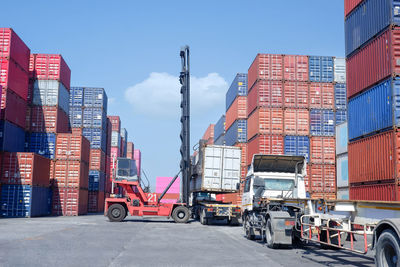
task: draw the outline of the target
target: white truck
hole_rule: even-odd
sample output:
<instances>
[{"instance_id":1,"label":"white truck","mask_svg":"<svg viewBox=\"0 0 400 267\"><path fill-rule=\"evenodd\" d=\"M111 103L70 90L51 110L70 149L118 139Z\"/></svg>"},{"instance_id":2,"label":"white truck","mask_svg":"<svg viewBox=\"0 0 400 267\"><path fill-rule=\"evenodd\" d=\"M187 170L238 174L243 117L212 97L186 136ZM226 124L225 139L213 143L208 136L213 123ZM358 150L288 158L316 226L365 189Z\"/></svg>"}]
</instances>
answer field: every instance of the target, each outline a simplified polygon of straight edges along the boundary
<instances>
[{"instance_id":1,"label":"white truck","mask_svg":"<svg viewBox=\"0 0 400 267\"><path fill-rule=\"evenodd\" d=\"M400 202L362 201L313 199L306 198L304 183L304 178L306 174L306 162L304 157L292 156L260 155L254 155L250 169L246 177L242 199L242 213L243 227L247 238L252 240L258 235L264 240L269 248L277 248L281 246L291 246L295 240L320 243L324 248L344 249L365 255L369 249L375 249L375 262L377 266L400 266Z\"/></svg>"}]
</instances>

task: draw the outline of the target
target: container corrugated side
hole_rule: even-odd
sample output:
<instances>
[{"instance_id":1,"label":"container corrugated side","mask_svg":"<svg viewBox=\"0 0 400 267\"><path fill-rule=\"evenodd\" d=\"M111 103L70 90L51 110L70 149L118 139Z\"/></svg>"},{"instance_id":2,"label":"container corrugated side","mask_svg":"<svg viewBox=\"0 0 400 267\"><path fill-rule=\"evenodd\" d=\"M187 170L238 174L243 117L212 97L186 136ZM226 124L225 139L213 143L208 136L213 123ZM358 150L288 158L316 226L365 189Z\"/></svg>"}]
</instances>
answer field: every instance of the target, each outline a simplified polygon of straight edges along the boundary
<instances>
[{"instance_id":1,"label":"container corrugated side","mask_svg":"<svg viewBox=\"0 0 400 267\"><path fill-rule=\"evenodd\" d=\"M259 80L254 85L251 91L249 91L247 98L247 115L249 116L256 109L260 107L266 107L270 108L275 107L283 108L283 81L275 81Z\"/></svg>"},{"instance_id":2,"label":"container corrugated side","mask_svg":"<svg viewBox=\"0 0 400 267\"><path fill-rule=\"evenodd\" d=\"M382 201L400 201L400 189L398 185L394 184L377 184L375 185L368 185L354 186L350 186L349 190L350 196L350 200L359 200Z\"/></svg>"},{"instance_id":3,"label":"container corrugated side","mask_svg":"<svg viewBox=\"0 0 400 267\"><path fill-rule=\"evenodd\" d=\"M79 128L83 127L83 111L82 107L70 107L69 118L70 122L70 126L73 128Z\"/></svg>"},{"instance_id":4,"label":"container corrugated side","mask_svg":"<svg viewBox=\"0 0 400 267\"><path fill-rule=\"evenodd\" d=\"M337 187L348 187L349 185L349 179L348 160L348 156L347 154L343 154L338 156L337 156L336 160L337 178Z\"/></svg>"},{"instance_id":5,"label":"container corrugated side","mask_svg":"<svg viewBox=\"0 0 400 267\"><path fill-rule=\"evenodd\" d=\"M106 152L107 144L107 139L106 141L107 134L105 130L106 129L94 128L83 128L83 129L82 133L84 137L88 139L90 143L90 147L93 149L101 149Z\"/></svg>"},{"instance_id":6,"label":"container corrugated side","mask_svg":"<svg viewBox=\"0 0 400 267\"><path fill-rule=\"evenodd\" d=\"M22 98L26 101L28 96L28 92L29 78L28 72L22 69L22 67L17 64L14 60L5 58L0 58L0 71L1 75L0 84L4 89L11 90Z\"/></svg>"},{"instance_id":7,"label":"container corrugated side","mask_svg":"<svg viewBox=\"0 0 400 267\"><path fill-rule=\"evenodd\" d=\"M22 98L9 89L3 89L1 92L1 107L0 116L1 120L5 120L10 122L23 128L25 127L26 119L26 115L28 107L27 106L27 102Z\"/></svg>"},{"instance_id":8,"label":"container corrugated side","mask_svg":"<svg viewBox=\"0 0 400 267\"><path fill-rule=\"evenodd\" d=\"M231 127L233 123L237 120L247 119L247 97L245 96L238 96L234 101L230 107L226 112L225 123L225 131Z\"/></svg>"},{"instance_id":9,"label":"container corrugated side","mask_svg":"<svg viewBox=\"0 0 400 267\"><path fill-rule=\"evenodd\" d=\"M309 110L305 109L289 109L289 108L284 110L284 129L283 133L286 135L309 135L310 115L310 114Z\"/></svg>"},{"instance_id":10,"label":"container corrugated side","mask_svg":"<svg viewBox=\"0 0 400 267\"><path fill-rule=\"evenodd\" d=\"M334 115L335 115L333 110L312 109L310 112L310 134L313 136L334 136L335 132L335 119Z\"/></svg>"},{"instance_id":11,"label":"container corrugated side","mask_svg":"<svg viewBox=\"0 0 400 267\"><path fill-rule=\"evenodd\" d=\"M88 212L92 212L94 213L101 212L104 210L105 194L105 193L101 191L99 192L89 191L88 194Z\"/></svg>"},{"instance_id":12,"label":"container corrugated side","mask_svg":"<svg viewBox=\"0 0 400 267\"><path fill-rule=\"evenodd\" d=\"M52 210L52 215L72 216L83 215L87 213L88 205L88 190L84 189L64 187L53 187Z\"/></svg>"},{"instance_id":13,"label":"container corrugated side","mask_svg":"<svg viewBox=\"0 0 400 267\"><path fill-rule=\"evenodd\" d=\"M24 151L25 143L25 133L23 129L7 121L0 120L0 151L18 152L23 151Z\"/></svg>"},{"instance_id":14,"label":"container corrugated side","mask_svg":"<svg viewBox=\"0 0 400 267\"><path fill-rule=\"evenodd\" d=\"M283 80L283 55L277 54L258 54L254 60L248 70L248 92L250 92L253 86L256 81L261 79L270 80Z\"/></svg>"},{"instance_id":15,"label":"container corrugated side","mask_svg":"<svg viewBox=\"0 0 400 267\"><path fill-rule=\"evenodd\" d=\"M246 96L247 94L247 73L237 73L237 74L232 82L232 83L226 94L226 109L227 111L238 95L239 96Z\"/></svg>"},{"instance_id":16,"label":"container corrugated side","mask_svg":"<svg viewBox=\"0 0 400 267\"><path fill-rule=\"evenodd\" d=\"M253 137L258 134L284 134L284 110L281 108L259 108L253 112L249 117L247 121L247 125L248 127L247 131L248 141Z\"/></svg>"},{"instance_id":17,"label":"container corrugated side","mask_svg":"<svg viewBox=\"0 0 400 267\"><path fill-rule=\"evenodd\" d=\"M107 115L105 110L101 108L93 107L85 107L83 110L83 127L88 128L100 128L104 129L106 128L107 120Z\"/></svg>"},{"instance_id":18,"label":"container corrugated side","mask_svg":"<svg viewBox=\"0 0 400 267\"><path fill-rule=\"evenodd\" d=\"M330 193L334 194L336 191L336 169L334 164L310 164L310 169L308 185L309 190L313 193Z\"/></svg>"},{"instance_id":19,"label":"container corrugated side","mask_svg":"<svg viewBox=\"0 0 400 267\"><path fill-rule=\"evenodd\" d=\"M237 143L243 143L247 142L247 120L236 120L232 125L226 132L225 137L225 144L228 146L232 146L236 144Z\"/></svg>"},{"instance_id":20,"label":"container corrugated side","mask_svg":"<svg viewBox=\"0 0 400 267\"><path fill-rule=\"evenodd\" d=\"M335 95L334 83L327 83L311 82L310 85L310 97L309 104L310 108L317 109L334 109L335 99L334 101Z\"/></svg>"},{"instance_id":21,"label":"container corrugated side","mask_svg":"<svg viewBox=\"0 0 400 267\"><path fill-rule=\"evenodd\" d=\"M55 155L56 139L56 134L52 133L28 133L26 139L26 145L27 143L26 151L29 152L33 152L48 158L53 159L54 159Z\"/></svg>"},{"instance_id":22,"label":"container corrugated side","mask_svg":"<svg viewBox=\"0 0 400 267\"><path fill-rule=\"evenodd\" d=\"M335 137L329 137L313 136L310 140L310 161L311 163L320 164L335 164L336 153L335 152Z\"/></svg>"},{"instance_id":23,"label":"container corrugated side","mask_svg":"<svg viewBox=\"0 0 400 267\"><path fill-rule=\"evenodd\" d=\"M68 133L58 133L56 139L56 154L55 156L57 160L76 160L84 162L87 164L89 163L90 153L90 143L85 137L80 134Z\"/></svg>"},{"instance_id":24,"label":"container corrugated side","mask_svg":"<svg viewBox=\"0 0 400 267\"><path fill-rule=\"evenodd\" d=\"M65 133L69 131L69 119L67 114L63 110L56 106L32 106L30 113L30 125L29 130L32 132L46 132L61 133Z\"/></svg>"},{"instance_id":25,"label":"container corrugated side","mask_svg":"<svg viewBox=\"0 0 400 267\"><path fill-rule=\"evenodd\" d=\"M83 188L86 189L88 188L89 179L88 177L89 171L88 164L83 162L78 161L62 160L58 160L55 162L54 173L54 179L53 184L57 187Z\"/></svg>"},{"instance_id":26,"label":"container corrugated side","mask_svg":"<svg viewBox=\"0 0 400 267\"><path fill-rule=\"evenodd\" d=\"M336 154L340 154L347 153L348 149L348 126L347 122L341 124L336 126L335 132L336 132L335 136L336 140Z\"/></svg>"},{"instance_id":27,"label":"container corrugated side","mask_svg":"<svg viewBox=\"0 0 400 267\"><path fill-rule=\"evenodd\" d=\"M205 132L202 137L203 140L207 140L208 145L209 144L213 144L214 142L214 130L215 124L210 124L207 128Z\"/></svg>"},{"instance_id":28,"label":"container corrugated side","mask_svg":"<svg viewBox=\"0 0 400 267\"><path fill-rule=\"evenodd\" d=\"M309 158L310 146L310 141L308 136L285 136L284 143L284 154L287 155L300 156L304 156L308 162Z\"/></svg>"},{"instance_id":29,"label":"container corrugated side","mask_svg":"<svg viewBox=\"0 0 400 267\"><path fill-rule=\"evenodd\" d=\"M30 49L16 33L13 29L9 28L0 28L0 58L10 58L16 62L20 66L21 66L24 71L28 72L29 68Z\"/></svg>"},{"instance_id":30,"label":"container corrugated side","mask_svg":"<svg viewBox=\"0 0 400 267\"><path fill-rule=\"evenodd\" d=\"M335 92L335 108L338 109L344 110L347 109L347 96L346 87L346 83L336 83L334 88Z\"/></svg>"},{"instance_id":31,"label":"container corrugated side","mask_svg":"<svg viewBox=\"0 0 400 267\"><path fill-rule=\"evenodd\" d=\"M98 170L104 172L105 172L105 165L106 157L105 152L100 149L90 149L90 153L89 168L91 170Z\"/></svg>"},{"instance_id":32,"label":"container corrugated side","mask_svg":"<svg viewBox=\"0 0 400 267\"><path fill-rule=\"evenodd\" d=\"M283 91L284 107L287 108L309 108L309 83L307 82L289 81L285 81L283 85Z\"/></svg>"},{"instance_id":33,"label":"container corrugated side","mask_svg":"<svg viewBox=\"0 0 400 267\"><path fill-rule=\"evenodd\" d=\"M218 121L215 125L214 130L214 138L215 140L219 138L221 135L225 133L225 115L222 115Z\"/></svg>"},{"instance_id":34,"label":"container corrugated side","mask_svg":"<svg viewBox=\"0 0 400 267\"><path fill-rule=\"evenodd\" d=\"M70 107L82 107L83 105L83 96L84 88L82 87L71 87L70 90Z\"/></svg>"},{"instance_id":35,"label":"container corrugated side","mask_svg":"<svg viewBox=\"0 0 400 267\"><path fill-rule=\"evenodd\" d=\"M106 116L110 119L112 127L112 131L120 132L121 130L121 121L119 116Z\"/></svg>"},{"instance_id":36,"label":"container corrugated side","mask_svg":"<svg viewBox=\"0 0 400 267\"><path fill-rule=\"evenodd\" d=\"M333 57L325 56L309 56L309 80L312 82L333 82L334 80L334 61Z\"/></svg>"},{"instance_id":37,"label":"container corrugated side","mask_svg":"<svg viewBox=\"0 0 400 267\"><path fill-rule=\"evenodd\" d=\"M107 114L107 106L108 98L105 90L102 88L85 87L84 89L83 102L83 106L87 107L98 108L102 108Z\"/></svg>"},{"instance_id":38,"label":"container corrugated side","mask_svg":"<svg viewBox=\"0 0 400 267\"><path fill-rule=\"evenodd\" d=\"M217 139L215 139L214 143L215 145L219 145L221 146L226 145L225 140L225 134L220 135Z\"/></svg>"},{"instance_id":39,"label":"container corrugated side","mask_svg":"<svg viewBox=\"0 0 400 267\"><path fill-rule=\"evenodd\" d=\"M279 155L283 155L284 153L284 139L283 135L257 135L250 140L248 140L247 149L247 165L250 165L252 161L254 153L255 154L262 154Z\"/></svg>"},{"instance_id":40,"label":"container corrugated side","mask_svg":"<svg viewBox=\"0 0 400 267\"><path fill-rule=\"evenodd\" d=\"M354 10L354 8L360 4L360 3L364 1L362 0L345 0L344 3L344 11L345 17Z\"/></svg>"},{"instance_id":41,"label":"container corrugated side","mask_svg":"<svg viewBox=\"0 0 400 267\"><path fill-rule=\"evenodd\" d=\"M334 82L341 83L346 83L346 63L345 58L334 58Z\"/></svg>"},{"instance_id":42,"label":"container corrugated side","mask_svg":"<svg viewBox=\"0 0 400 267\"><path fill-rule=\"evenodd\" d=\"M88 177L89 181L89 185L88 190L91 191L104 191L105 181L105 173L100 171L94 170L89 170L89 175Z\"/></svg>"},{"instance_id":43,"label":"container corrugated side","mask_svg":"<svg viewBox=\"0 0 400 267\"><path fill-rule=\"evenodd\" d=\"M308 81L309 79L309 73L308 58L307 56L299 55L284 55L283 58L284 64L283 62L284 68L284 80L289 81Z\"/></svg>"},{"instance_id":44,"label":"container corrugated side","mask_svg":"<svg viewBox=\"0 0 400 267\"><path fill-rule=\"evenodd\" d=\"M53 80L36 80L34 84L33 93L33 99L32 101L34 105L43 106L58 106L68 114L69 114L69 100L70 96L68 91L65 86L61 83L57 81Z\"/></svg>"}]
</instances>

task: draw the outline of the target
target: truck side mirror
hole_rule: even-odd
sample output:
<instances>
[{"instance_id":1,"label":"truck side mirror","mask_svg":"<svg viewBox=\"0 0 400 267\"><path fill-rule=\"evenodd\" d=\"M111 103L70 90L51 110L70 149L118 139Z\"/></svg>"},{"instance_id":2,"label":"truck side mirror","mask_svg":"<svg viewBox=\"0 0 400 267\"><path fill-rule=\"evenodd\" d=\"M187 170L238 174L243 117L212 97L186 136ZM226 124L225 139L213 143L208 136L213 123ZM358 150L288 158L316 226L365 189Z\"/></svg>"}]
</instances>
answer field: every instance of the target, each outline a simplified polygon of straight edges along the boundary
<instances>
[{"instance_id":1,"label":"truck side mirror","mask_svg":"<svg viewBox=\"0 0 400 267\"><path fill-rule=\"evenodd\" d=\"M236 186L236 190L239 190L240 188L240 183L237 183Z\"/></svg>"}]
</instances>

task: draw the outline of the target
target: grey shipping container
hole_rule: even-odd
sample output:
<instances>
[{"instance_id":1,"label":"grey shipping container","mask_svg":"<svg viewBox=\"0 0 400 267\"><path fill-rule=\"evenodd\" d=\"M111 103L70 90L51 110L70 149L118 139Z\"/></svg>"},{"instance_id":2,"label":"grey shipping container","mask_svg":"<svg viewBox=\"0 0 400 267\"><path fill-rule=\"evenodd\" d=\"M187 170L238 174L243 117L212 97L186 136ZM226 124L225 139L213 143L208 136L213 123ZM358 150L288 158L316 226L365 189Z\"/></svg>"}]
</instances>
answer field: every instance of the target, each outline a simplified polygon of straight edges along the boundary
<instances>
[{"instance_id":1,"label":"grey shipping container","mask_svg":"<svg viewBox=\"0 0 400 267\"><path fill-rule=\"evenodd\" d=\"M336 132L336 152L337 156L339 154L347 153L348 149L347 147L348 143L348 125L346 121L345 123L344 123L337 125L335 130Z\"/></svg>"},{"instance_id":2,"label":"grey shipping container","mask_svg":"<svg viewBox=\"0 0 400 267\"><path fill-rule=\"evenodd\" d=\"M334 58L334 82L341 83L345 83L346 81L346 63L345 58Z\"/></svg>"},{"instance_id":3,"label":"grey shipping container","mask_svg":"<svg viewBox=\"0 0 400 267\"><path fill-rule=\"evenodd\" d=\"M69 108L70 96L68 91L63 84L57 81L53 80L36 80L34 84L33 93L33 104L39 106L58 106L69 115Z\"/></svg>"},{"instance_id":4,"label":"grey shipping container","mask_svg":"<svg viewBox=\"0 0 400 267\"><path fill-rule=\"evenodd\" d=\"M349 200L349 189L348 187L346 188L338 188L337 191L337 199L340 200Z\"/></svg>"},{"instance_id":5,"label":"grey shipping container","mask_svg":"<svg viewBox=\"0 0 400 267\"><path fill-rule=\"evenodd\" d=\"M336 159L337 177L337 187L348 187L349 185L348 163L348 156L347 154L343 154L339 156L338 155Z\"/></svg>"}]
</instances>

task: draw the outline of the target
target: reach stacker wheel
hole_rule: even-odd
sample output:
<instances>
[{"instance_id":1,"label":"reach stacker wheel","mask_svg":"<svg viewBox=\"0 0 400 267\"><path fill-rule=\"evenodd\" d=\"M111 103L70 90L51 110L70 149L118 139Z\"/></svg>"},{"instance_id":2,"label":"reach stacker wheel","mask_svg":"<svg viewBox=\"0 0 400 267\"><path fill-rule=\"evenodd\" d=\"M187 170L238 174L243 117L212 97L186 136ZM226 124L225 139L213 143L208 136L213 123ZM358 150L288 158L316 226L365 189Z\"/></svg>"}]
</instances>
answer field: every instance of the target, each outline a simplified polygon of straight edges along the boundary
<instances>
[{"instance_id":1,"label":"reach stacker wheel","mask_svg":"<svg viewBox=\"0 0 400 267\"><path fill-rule=\"evenodd\" d=\"M397 235L391 230L387 229L382 232L378 239L376 246L375 262L376 266L380 267L393 266L400 266L400 241Z\"/></svg>"},{"instance_id":2,"label":"reach stacker wheel","mask_svg":"<svg viewBox=\"0 0 400 267\"><path fill-rule=\"evenodd\" d=\"M187 220L188 222L190 216L188 207L183 206L178 206L173 210L172 215L173 220L177 223L187 223Z\"/></svg>"},{"instance_id":3,"label":"reach stacker wheel","mask_svg":"<svg viewBox=\"0 0 400 267\"><path fill-rule=\"evenodd\" d=\"M124 207L120 204L112 204L108 210L107 215L107 216L111 222L119 222L123 221L126 216L126 211Z\"/></svg>"}]
</instances>

